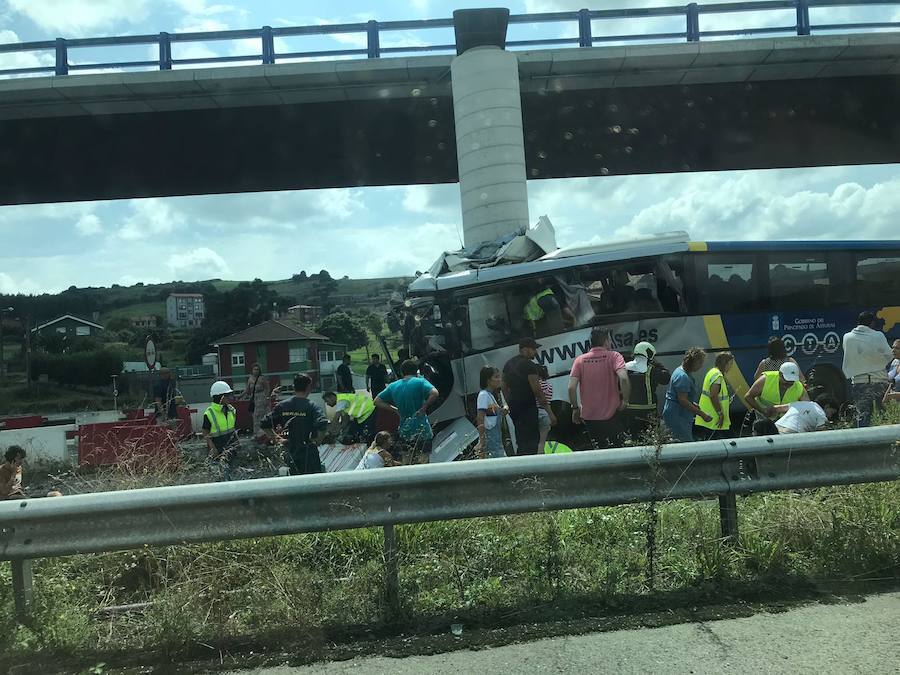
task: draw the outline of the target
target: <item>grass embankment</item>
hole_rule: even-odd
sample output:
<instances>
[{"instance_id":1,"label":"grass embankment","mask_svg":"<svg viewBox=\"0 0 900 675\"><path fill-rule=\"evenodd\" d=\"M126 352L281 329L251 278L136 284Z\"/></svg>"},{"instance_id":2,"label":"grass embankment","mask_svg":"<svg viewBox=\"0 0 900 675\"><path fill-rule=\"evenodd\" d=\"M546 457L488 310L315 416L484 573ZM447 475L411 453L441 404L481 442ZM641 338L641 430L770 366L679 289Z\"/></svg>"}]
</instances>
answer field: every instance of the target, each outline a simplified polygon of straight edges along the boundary
<instances>
[{"instance_id":1,"label":"grass embankment","mask_svg":"<svg viewBox=\"0 0 900 675\"><path fill-rule=\"evenodd\" d=\"M29 389L23 382L0 388L0 416L56 413L92 411L97 410L113 410L114 400L110 391L101 392L95 389L67 387L55 384L35 383ZM137 405L141 400L140 395L131 398L122 396L118 400L119 408Z\"/></svg>"}]
</instances>

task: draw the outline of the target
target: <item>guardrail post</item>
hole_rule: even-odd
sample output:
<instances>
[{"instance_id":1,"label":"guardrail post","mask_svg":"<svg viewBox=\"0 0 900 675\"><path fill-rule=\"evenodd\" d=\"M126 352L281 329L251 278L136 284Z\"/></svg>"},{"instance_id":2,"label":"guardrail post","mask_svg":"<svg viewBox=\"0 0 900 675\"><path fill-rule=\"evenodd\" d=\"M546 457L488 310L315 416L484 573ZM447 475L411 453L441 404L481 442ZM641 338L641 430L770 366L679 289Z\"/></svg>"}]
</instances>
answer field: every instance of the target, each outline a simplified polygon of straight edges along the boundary
<instances>
[{"instance_id":1,"label":"guardrail post","mask_svg":"<svg viewBox=\"0 0 900 675\"><path fill-rule=\"evenodd\" d=\"M378 22L374 20L369 20L367 23L367 40L368 58L380 58L380 42Z\"/></svg>"},{"instance_id":2,"label":"guardrail post","mask_svg":"<svg viewBox=\"0 0 900 675\"><path fill-rule=\"evenodd\" d=\"M67 49L66 40L62 38L56 38L55 45L55 75L69 75L69 66L67 58Z\"/></svg>"},{"instance_id":3,"label":"guardrail post","mask_svg":"<svg viewBox=\"0 0 900 675\"><path fill-rule=\"evenodd\" d=\"M400 611L399 588L399 571L398 556L395 532L393 525L385 525L383 529L384 531L384 550L386 589L386 597L388 609L392 618L398 617Z\"/></svg>"},{"instance_id":4,"label":"guardrail post","mask_svg":"<svg viewBox=\"0 0 900 675\"><path fill-rule=\"evenodd\" d=\"M811 34L810 18L809 13L809 0L796 0L797 32L797 36L807 36Z\"/></svg>"},{"instance_id":5,"label":"guardrail post","mask_svg":"<svg viewBox=\"0 0 900 675\"><path fill-rule=\"evenodd\" d=\"M719 495L719 506L721 530L722 537L726 542L733 543L737 543L739 534L738 529L736 495L730 492L729 494Z\"/></svg>"},{"instance_id":6,"label":"guardrail post","mask_svg":"<svg viewBox=\"0 0 900 675\"><path fill-rule=\"evenodd\" d=\"M593 43L592 38L592 29L589 9L580 9L578 13L579 35L579 47L591 47Z\"/></svg>"},{"instance_id":7,"label":"guardrail post","mask_svg":"<svg viewBox=\"0 0 900 675\"><path fill-rule=\"evenodd\" d=\"M29 559L16 559L11 561L12 571L12 579L14 600L16 617L23 620L31 614L33 603L33 582L32 561Z\"/></svg>"},{"instance_id":8,"label":"guardrail post","mask_svg":"<svg viewBox=\"0 0 900 675\"><path fill-rule=\"evenodd\" d=\"M171 40L171 36L166 32L160 32L159 37L159 70L172 70Z\"/></svg>"},{"instance_id":9,"label":"guardrail post","mask_svg":"<svg viewBox=\"0 0 900 675\"><path fill-rule=\"evenodd\" d=\"M262 47L262 63L265 65L270 65L275 63L275 56L274 41L272 29L270 26L263 26L261 31Z\"/></svg>"},{"instance_id":10,"label":"guardrail post","mask_svg":"<svg viewBox=\"0 0 900 675\"><path fill-rule=\"evenodd\" d=\"M699 8L697 3L694 2L687 5L686 10L686 14L687 28L686 26L687 41L692 42L700 41L699 16Z\"/></svg>"}]
</instances>

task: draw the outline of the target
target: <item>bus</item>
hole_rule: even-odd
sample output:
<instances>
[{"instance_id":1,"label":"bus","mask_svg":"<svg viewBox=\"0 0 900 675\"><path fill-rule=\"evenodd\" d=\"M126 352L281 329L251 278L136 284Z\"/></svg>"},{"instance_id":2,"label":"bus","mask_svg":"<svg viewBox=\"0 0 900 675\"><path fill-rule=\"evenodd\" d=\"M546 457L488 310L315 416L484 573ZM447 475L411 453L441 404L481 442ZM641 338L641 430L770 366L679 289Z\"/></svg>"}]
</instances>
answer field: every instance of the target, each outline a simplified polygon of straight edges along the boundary
<instances>
[{"instance_id":1,"label":"bus","mask_svg":"<svg viewBox=\"0 0 900 675\"><path fill-rule=\"evenodd\" d=\"M611 328L614 348L629 359L632 347L644 339L657 347L657 359L671 369L679 365L686 348L700 346L712 355L725 349L735 354L735 364L728 376L738 411L770 337L779 335L806 375L811 393L828 393L846 402L849 387L842 371L842 335L856 325L860 311L875 310L889 339L900 338L900 241L691 241L687 233L677 232L634 240L557 250L534 261L464 270L436 276L427 273L415 278L394 316L399 318L410 354L419 358L423 371L442 394L430 419L439 424L465 416L473 420L480 370L485 364L501 367L517 352L518 339L532 335L542 344L536 360L547 368L553 385L553 406L560 420L568 419L567 380L574 358L588 350L591 327L599 325ZM549 286L563 309L562 322L527 322L522 311L530 297Z\"/></svg>"}]
</instances>

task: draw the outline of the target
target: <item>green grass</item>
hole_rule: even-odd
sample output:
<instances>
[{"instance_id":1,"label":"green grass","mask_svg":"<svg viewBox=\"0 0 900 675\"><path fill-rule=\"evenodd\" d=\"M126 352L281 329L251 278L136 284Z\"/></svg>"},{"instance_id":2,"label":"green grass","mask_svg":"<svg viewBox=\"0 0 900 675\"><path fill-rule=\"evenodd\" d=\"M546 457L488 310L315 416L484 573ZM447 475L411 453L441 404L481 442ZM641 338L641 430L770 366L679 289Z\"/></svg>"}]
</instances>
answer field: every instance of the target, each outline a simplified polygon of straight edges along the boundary
<instances>
[{"instance_id":1,"label":"green grass","mask_svg":"<svg viewBox=\"0 0 900 675\"><path fill-rule=\"evenodd\" d=\"M642 505L410 525L397 528L400 556L401 617L392 630L430 630L462 617L468 626L493 626L536 620L552 607L568 617L587 611L614 612L675 593L706 599L729 596L740 589L790 587L825 580L900 579L900 483L889 483L759 495L738 499L741 547L730 546L719 538L718 506L713 500L660 503L654 535L655 575L648 579L648 509ZM328 636L342 626L380 626L389 620L383 595L382 537L380 528L334 532L36 561L36 607L34 619L27 627L13 623L8 566L0 570L0 651L19 663L41 658L109 660L144 649L171 660L236 648L285 650L299 636ZM144 613L108 618L97 613L104 606L152 602Z\"/></svg>"},{"instance_id":2,"label":"green grass","mask_svg":"<svg viewBox=\"0 0 900 675\"><path fill-rule=\"evenodd\" d=\"M115 402L109 390L102 392L93 389L69 388L54 384L33 383L30 389L26 388L24 383L18 382L5 387L0 387L0 415L22 415L44 413L78 412L92 410L111 410ZM132 400L122 396L117 400L120 407L136 403L138 399Z\"/></svg>"},{"instance_id":3,"label":"green grass","mask_svg":"<svg viewBox=\"0 0 900 675\"><path fill-rule=\"evenodd\" d=\"M102 321L106 322L115 317L120 317L131 318L139 316L152 315L157 315L165 318L166 312L166 303L162 301L138 303L129 306L109 311L102 316Z\"/></svg>"},{"instance_id":4,"label":"green grass","mask_svg":"<svg viewBox=\"0 0 900 675\"><path fill-rule=\"evenodd\" d=\"M384 350L381 344L378 340L368 329L367 333L369 337L368 352L365 347L350 351L351 359L351 367L354 373L360 374L364 374L369 364L369 356L372 354L379 354L383 363L387 364L385 357ZM396 354L402 343L399 335L389 335L387 338L387 343L393 358L396 359Z\"/></svg>"}]
</instances>

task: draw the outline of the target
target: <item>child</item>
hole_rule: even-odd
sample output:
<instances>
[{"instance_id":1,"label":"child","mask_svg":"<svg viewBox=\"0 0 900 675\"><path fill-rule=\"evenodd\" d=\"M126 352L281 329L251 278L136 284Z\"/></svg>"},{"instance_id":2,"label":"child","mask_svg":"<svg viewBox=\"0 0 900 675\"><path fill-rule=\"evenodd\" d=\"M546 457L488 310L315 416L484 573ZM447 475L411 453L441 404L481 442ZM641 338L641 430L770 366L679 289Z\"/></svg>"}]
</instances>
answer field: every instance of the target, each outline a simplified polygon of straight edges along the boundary
<instances>
[{"instance_id":1,"label":"child","mask_svg":"<svg viewBox=\"0 0 900 675\"><path fill-rule=\"evenodd\" d=\"M25 497L24 491L22 487L22 464L26 454L25 450L21 446L13 445L6 450L4 457L5 461L0 467L0 500L13 499L21 499Z\"/></svg>"},{"instance_id":2,"label":"child","mask_svg":"<svg viewBox=\"0 0 900 675\"><path fill-rule=\"evenodd\" d=\"M494 366L484 366L480 372L480 384L481 388L476 401L477 414L476 419L476 424L479 434L478 450L480 455L487 458L499 458L506 457L502 439L502 427L500 423L501 417L508 413L507 409L498 403L501 393L501 372Z\"/></svg>"},{"instance_id":3,"label":"child","mask_svg":"<svg viewBox=\"0 0 900 675\"><path fill-rule=\"evenodd\" d=\"M390 449L393 444L393 440L391 434L385 430L377 433L375 438L371 445L366 451L356 468L358 470L382 468L392 466L399 466L400 462L396 461L390 453Z\"/></svg>"},{"instance_id":4,"label":"child","mask_svg":"<svg viewBox=\"0 0 900 675\"><path fill-rule=\"evenodd\" d=\"M538 448L538 453L541 454L545 452L545 445L551 428L551 424L549 416L546 410L538 407L538 421L540 434ZM546 366L540 366L539 383L542 391L547 401L551 402L553 398L553 390L552 386L549 382L549 373Z\"/></svg>"}]
</instances>

